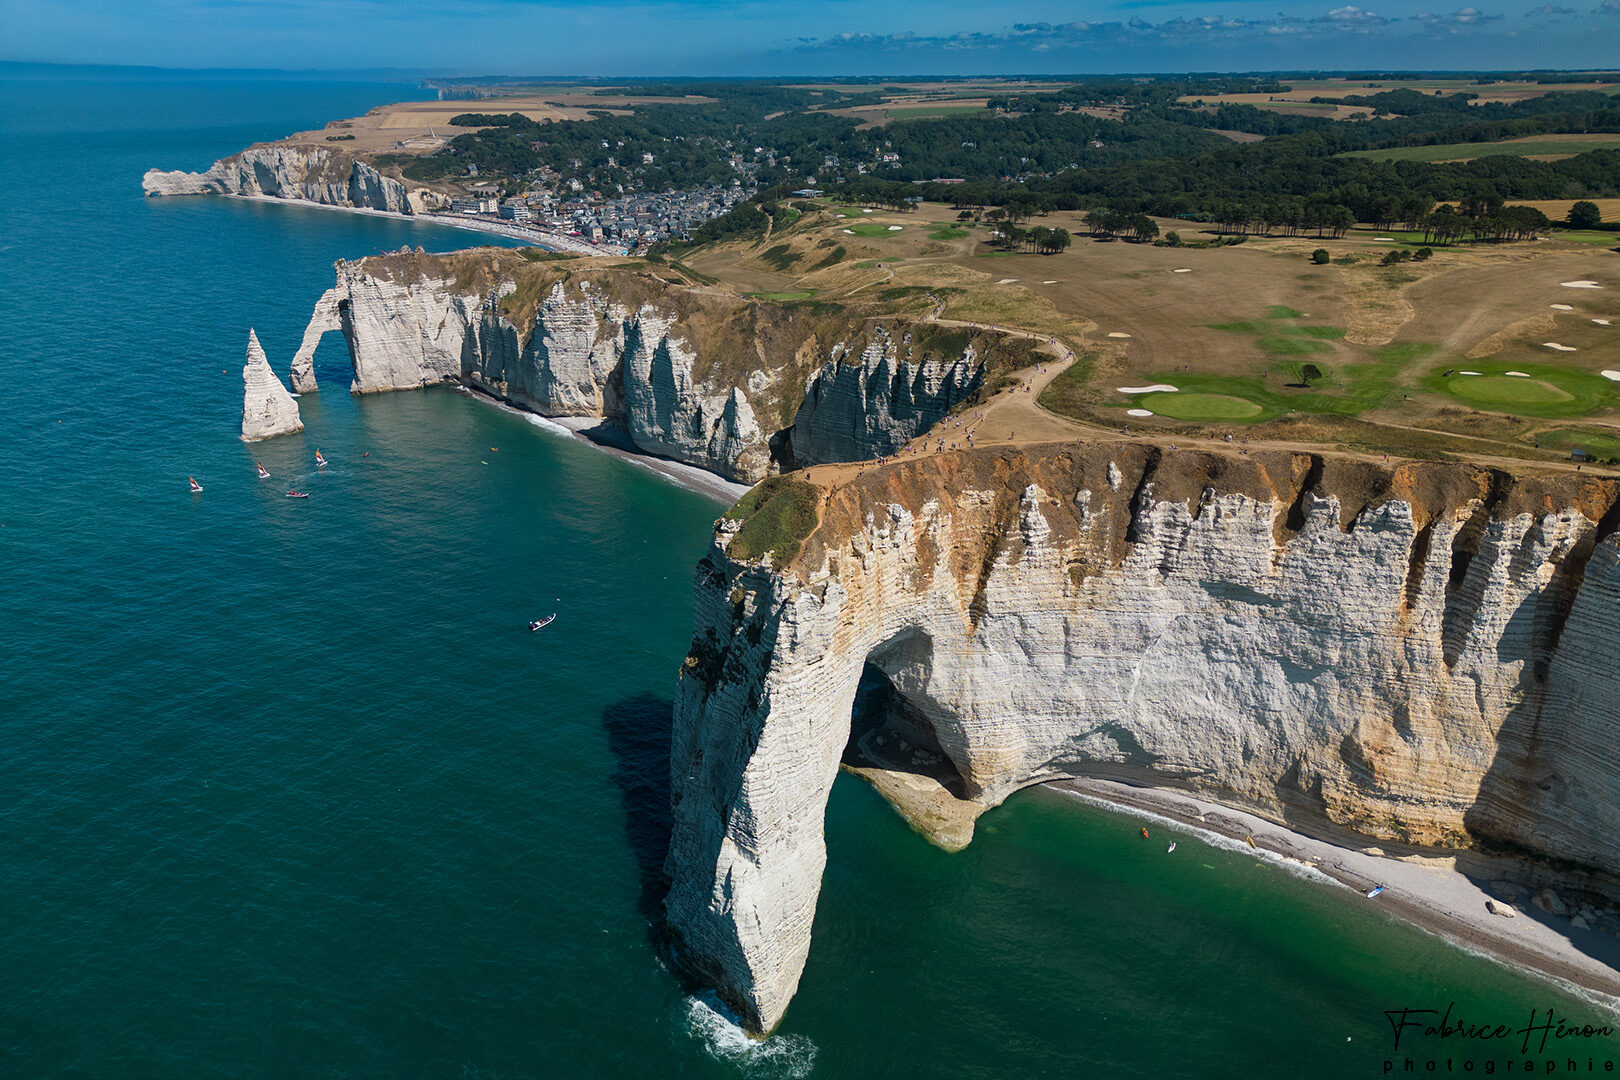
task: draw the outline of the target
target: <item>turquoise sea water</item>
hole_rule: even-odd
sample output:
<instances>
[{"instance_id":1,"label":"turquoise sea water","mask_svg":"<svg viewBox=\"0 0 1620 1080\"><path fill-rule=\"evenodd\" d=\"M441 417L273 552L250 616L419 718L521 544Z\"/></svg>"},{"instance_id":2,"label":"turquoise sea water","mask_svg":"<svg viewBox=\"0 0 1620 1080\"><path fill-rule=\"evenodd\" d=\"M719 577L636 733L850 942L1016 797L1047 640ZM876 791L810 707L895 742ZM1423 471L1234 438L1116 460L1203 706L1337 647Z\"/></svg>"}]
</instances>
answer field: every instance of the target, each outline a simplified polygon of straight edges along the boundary
<instances>
[{"instance_id":1,"label":"turquoise sea water","mask_svg":"<svg viewBox=\"0 0 1620 1080\"><path fill-rule=\"evenodd\" d=\"M976 844L957 856L930 849L857 780L839 779L828 814L830 861L803 986L778 1036L752 1044L690 996L660 964L650 934L662 834L669 697L690 630L691 568L707 545L715 504L509 414L442 391L349 398L342 342L327 342L316 359L326 390L301 400L307 432L250 447L237 440L244 341L251 324L283 373L333 261L416 243L442 250L482 241L454 230L305 209L209 199L143 200L138 181L146 167L198 168L242 146L417 93L412 87L359 84L0 82L0 182L10 202L0 234L0 1076L105 1078L954 1077L1370 1077L1393 1055L1384 1009L1456 1005L1471 1018L1523 1024L1531 1007L1591 1015L1578 1001L1386 919L1374 904L1182 836L1175 856L1137 839L1135 823L1048 792L1026 792L983 819ZM1454 1054L1477 1061L1517 1059L1517 1041ZM535 636L524 621L555 609L558 622Z\"/></svg>"}]
</instances>

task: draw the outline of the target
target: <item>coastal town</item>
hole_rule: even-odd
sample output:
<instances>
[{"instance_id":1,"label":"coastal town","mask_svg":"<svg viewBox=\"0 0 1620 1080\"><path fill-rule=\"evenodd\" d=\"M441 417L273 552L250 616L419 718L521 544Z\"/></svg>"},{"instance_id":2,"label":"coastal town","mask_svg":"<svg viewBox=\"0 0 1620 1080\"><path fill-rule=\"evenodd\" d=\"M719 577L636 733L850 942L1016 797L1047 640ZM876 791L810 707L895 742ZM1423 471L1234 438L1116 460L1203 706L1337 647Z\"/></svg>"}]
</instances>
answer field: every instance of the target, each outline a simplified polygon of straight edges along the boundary
<instances>
[{"instance_id":1,"label":"coastal town","mask_svg":"<svg viewBox=\"0 0 1620 1080\"><path fill-rule=\"evenodd\" d=\"M438 211L487 223L509 223L508 235L532 234L535 240L549 244L566 237L588 244L605 254L633 254L664 240L688 238L694 229L729 212L733 206L756 193L755 185L737 179L728 185L712 185L692 190L625 194L609 198L597 191L569 191L541 182L521 196L502 199L496 185L474 185L469 195L448 200Z\"/></svg>"}]
</instances>

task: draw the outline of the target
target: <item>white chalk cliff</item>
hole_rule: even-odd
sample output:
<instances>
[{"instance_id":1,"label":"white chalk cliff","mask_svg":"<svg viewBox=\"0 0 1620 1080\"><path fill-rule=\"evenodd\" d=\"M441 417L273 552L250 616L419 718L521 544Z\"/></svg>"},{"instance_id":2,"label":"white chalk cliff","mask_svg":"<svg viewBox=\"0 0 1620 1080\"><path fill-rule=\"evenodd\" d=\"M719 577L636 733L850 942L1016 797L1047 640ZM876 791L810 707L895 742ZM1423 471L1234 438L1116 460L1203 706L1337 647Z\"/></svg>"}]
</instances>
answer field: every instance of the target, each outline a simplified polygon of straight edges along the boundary
<instances>
[{"instance_id":1,"label":"white chalk cliff","mask_svg":"<svg viewBox=\"0 0 1620 1080\"><path fill-rule=\"evenodd\" d=\"M385 176L367 162L325 147L273 144L252 147L214 163L205 173L151 169L143 176L142 187L148 197L206 194L258 195L341 206L350 206L410 214L417 212L407 187L398 180Z\"/></svg>"},{"instance_id":2,"label":"white chalk cliff","mask_svg":"<svg viewBox=\"0 0 1620 1080\"><path fill-rule=\"evenodd\" d=\"M304 430L297 403L272 370L254 331L250 329L243 372L244 399L240 437L247 442Z\"/></svg>"},{"instance_id":3,"label":"white chalk cliff","mask_svg":"<svg viewBox=\"0 0 1620 1080\"><path fill-rule=\"evenodd\" d=\"M819 521L805 537L776 538L772 557L733 559L728 547L758 549L772 515L723 526L697 573L695 632L676 700L667 928L675 957L763 1032L781 1021L805 962L825 858L823 813L840 760L859 758L898 779L882 790L914 823L951 847L967 842L973 816L1028 784L1082 774L1185 787L1307 831L1340 831L1443 848L1479 844L1599 877L1620 871L1620 668L1612 656L1620 622L1620 483L1593 477L1516 477L1462 465L1420 464L1394 469L1304 455L1216 455L1133 444L986 449L899 461L832 490L818 490ZM887 684L892 705L852 738L852 710L862 678Z\"/></svg>"},{"instance_id":4,"label":"white chalk cliff","mask_svg":"<svg viewBox=\"0 0 1620 1080\"><path fill-rule=\"evenodd\" d=\"M572 272L563 264L532 263L510 250L446 256L404 252L336 266L336 285L319 298L293 366L294 386L302 393L315 388L311 359L323 332L340 328L350 348L354 393L409 389L455 380L547 416L601 417L621 425L638 448L742 481L755 482L801 448L795 424L805 423L804 460L852 460L887 452L946 413L982 383L983 357L958 331L949 356L897 354L893 337L909 333L855 319L821 321L787 310L671 285L648 273L625 269Z\"/></svg>"},{"instance_id":5,"label":"white chalk cliff","mask_svg":"<svg viewBox=\"0 0 1620 1080\"><path fill-rule=\"evenodd\" d=\"M952 407L968 399L981 385L983 368L971 344L961 355L947 358L908 359L910 341L876 333L854 363L838 350L809 377L791 434L794 463L800 467L818 463L863 460L889 455L945 417Z\"/></svg>"}]
</instances>

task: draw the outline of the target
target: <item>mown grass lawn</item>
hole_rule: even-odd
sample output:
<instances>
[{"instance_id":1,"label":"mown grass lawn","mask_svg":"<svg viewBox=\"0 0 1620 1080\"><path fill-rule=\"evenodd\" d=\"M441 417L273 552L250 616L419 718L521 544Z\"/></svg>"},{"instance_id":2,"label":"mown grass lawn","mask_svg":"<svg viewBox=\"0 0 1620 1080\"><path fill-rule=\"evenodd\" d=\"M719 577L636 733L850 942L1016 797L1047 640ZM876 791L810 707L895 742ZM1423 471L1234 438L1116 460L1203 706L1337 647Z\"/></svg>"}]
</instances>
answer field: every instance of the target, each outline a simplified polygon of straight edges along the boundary
<instances>
[{"instance_id":1,"label":"mown grass lawn","mask_svg":"<svg viewBox=\"0 0 1620 1080\"><path fill-rule=\"evenodd\" d=\"M1426 386L1473 406L1519 415L1548 418L1585 415L1615 403L1615 384L1598 375L1553 365L1522 362L1490 364L1474 361L1468 370L1478 371L1479 375L1463 375L1459 369L1434 370L1423 380ZM1508 370L1523 371L1526 377L1507 375Z\"/></svg>"}]
</instances>

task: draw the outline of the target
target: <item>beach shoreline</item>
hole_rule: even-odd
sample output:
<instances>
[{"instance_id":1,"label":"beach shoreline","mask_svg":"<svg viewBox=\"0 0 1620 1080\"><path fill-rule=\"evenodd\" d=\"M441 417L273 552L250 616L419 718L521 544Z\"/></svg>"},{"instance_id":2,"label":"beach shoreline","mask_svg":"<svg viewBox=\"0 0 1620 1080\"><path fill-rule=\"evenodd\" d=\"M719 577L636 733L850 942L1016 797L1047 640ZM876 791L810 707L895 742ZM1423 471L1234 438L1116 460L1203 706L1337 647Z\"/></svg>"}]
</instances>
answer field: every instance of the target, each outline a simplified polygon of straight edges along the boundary
<instances>
[{"instance_id":1,"label":"beach shoreline","mask_svg":"<svg viewBox=\"0 0 1620 1080\"><path fill-rule=\"evenodd\" d=\"M548 230L528 228L475 218L458 219L453 215L408 214L365 207L347 206L274 196L225 193L225 198L275 204L315 208L447 227L523 240L534 246L551 251L597 257L620 257L625 253L617 250L606 250L586 242Z\"/></svg>"},{"instance_id":2,"label":"beach shoreline","mask_svg":"<svg viewBox=\"0 0 1620 1080\"><path fill-rule=\"evenodd\" d=\"M675 485L699 494L729 508L752 486L731 481L699 467L649 454L635 447L627 431L600 417L546 417L498 398L480 389L459 382L452 385L454 389L470 397L521 417L536 427L558 436L574 439L654 474Z\"/></svg>"},{"instance_id":3,"label":"beach shoreline","mask_svg":"<svg viewBox=\"0 0 1620 1080\"><path fill-rule=\"evenodd\" d=\"M1389 855L1369 841L1365 848L1353 848L1309 836L1251 813L1180 790L1138 786L1100 777L1052 781L1042 786L1097 807L1155 821L1168 829L1182 828L1217 846L1278 863L1309 878L1364 894L1378 884L1386 887L1378 897L1368 899L1395 917L1467 951L1547 979L1615 1016L1620 1016L1620 941L1599 930L1580 931L1528 904L1512 903L1517 915L1510 919L1486 911L1486 900L1501 900L1480 883L1492 867L1482 858L1478 866L1461 867L1470 853L1457 856Z\"/></svg>"}]
</instances>

